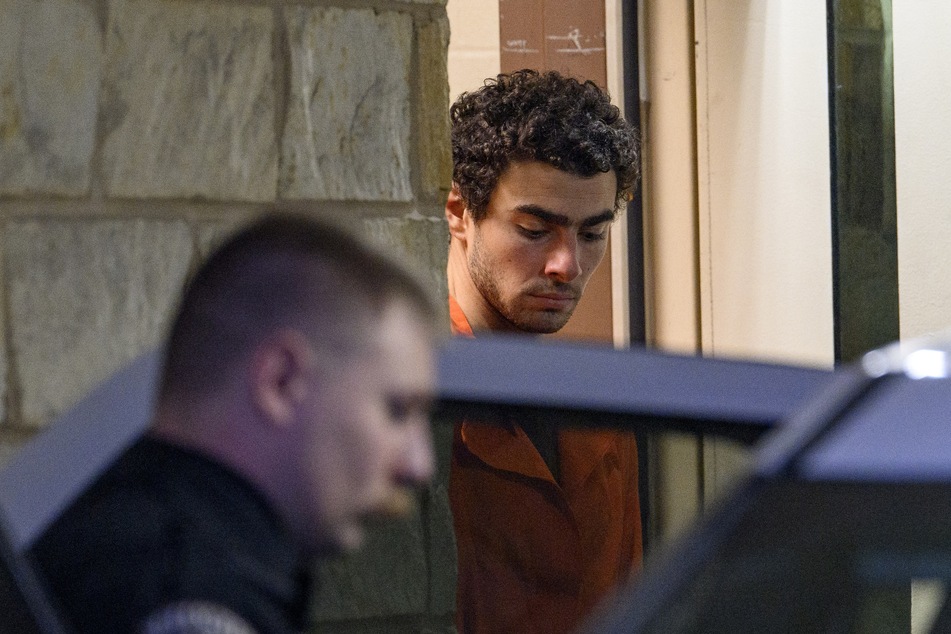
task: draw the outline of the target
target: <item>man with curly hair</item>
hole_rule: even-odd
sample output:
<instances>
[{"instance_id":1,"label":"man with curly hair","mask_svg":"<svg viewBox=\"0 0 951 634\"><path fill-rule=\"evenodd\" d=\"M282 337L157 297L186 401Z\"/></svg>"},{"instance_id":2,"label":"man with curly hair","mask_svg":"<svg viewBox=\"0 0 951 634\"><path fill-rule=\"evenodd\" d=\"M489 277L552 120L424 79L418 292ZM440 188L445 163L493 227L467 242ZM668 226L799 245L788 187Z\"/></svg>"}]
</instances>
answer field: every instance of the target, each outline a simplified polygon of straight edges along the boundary
<instances>
[{"instance_id":1,"label":"man with curly hair","mask_svg":"<svg viewBox=\"0 0 951 634\"><path fill-rule=\"evenodd\" d=\"M632 194L639 173L637 134L598 86L555 73L523 70L488 80L480 90L462 95L451 108L454 181L445 207L451 237L447 268L453 333L471 336L480 331L544 334L556 332L566 324L606 249L608 234L622 202ZM641 540L636 445L632 435L606 431L558 430L545 421L519 419L504 426L480 425L467 421L455 426L450 472L450 494L458 549L457 624L460 632L565 632L575 625L613 587L641 564Z\"/></svg>"}]
</instances>

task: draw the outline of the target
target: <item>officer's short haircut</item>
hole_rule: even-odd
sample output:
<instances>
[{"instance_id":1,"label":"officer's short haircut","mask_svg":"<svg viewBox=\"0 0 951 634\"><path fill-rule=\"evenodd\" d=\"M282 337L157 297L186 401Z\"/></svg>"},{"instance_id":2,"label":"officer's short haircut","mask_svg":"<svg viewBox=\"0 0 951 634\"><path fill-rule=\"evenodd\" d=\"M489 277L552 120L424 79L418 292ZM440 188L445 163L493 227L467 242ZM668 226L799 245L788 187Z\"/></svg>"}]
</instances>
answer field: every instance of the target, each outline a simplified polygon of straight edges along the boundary
<instances>
[{"instance_id":1,"label":"officer's short haircut","mask_svg":"<svg viewBox=\"0 0 951 634\"><path fill-rule=\"evenodd\" d=\"M222 244L204 263L187 284L167 340L160 397L204 394L220 385L228 374L267 337L283 328L295 329L308 337L319 351L342 356L356 351L369 336L383 310L395 299L405 300L418 313L423 324L434 325L436 313L431 295L407 269L342 229L314 217L274 210L242 229Z\"/></svg>"}]
</instances>

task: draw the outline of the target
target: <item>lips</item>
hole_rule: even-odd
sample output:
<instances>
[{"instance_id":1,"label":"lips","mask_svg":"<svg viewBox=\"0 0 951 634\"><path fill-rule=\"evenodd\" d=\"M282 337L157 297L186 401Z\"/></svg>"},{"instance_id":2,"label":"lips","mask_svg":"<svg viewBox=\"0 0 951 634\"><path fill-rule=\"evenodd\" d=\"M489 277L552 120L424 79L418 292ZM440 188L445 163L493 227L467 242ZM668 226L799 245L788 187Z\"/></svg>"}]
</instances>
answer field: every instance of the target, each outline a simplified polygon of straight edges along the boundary
<instances>
[{"instance_id":1,"label":"lips","mask_svg":"<svg viewBox=\"0 0 951 634\"><path fill-rule=\"evenodd\" d=\"M551 310L561 310L569 308L575 304L576 298L574 294L566 293L533 293L529 296L544 309Z\"/></svg>"}]
</instances>

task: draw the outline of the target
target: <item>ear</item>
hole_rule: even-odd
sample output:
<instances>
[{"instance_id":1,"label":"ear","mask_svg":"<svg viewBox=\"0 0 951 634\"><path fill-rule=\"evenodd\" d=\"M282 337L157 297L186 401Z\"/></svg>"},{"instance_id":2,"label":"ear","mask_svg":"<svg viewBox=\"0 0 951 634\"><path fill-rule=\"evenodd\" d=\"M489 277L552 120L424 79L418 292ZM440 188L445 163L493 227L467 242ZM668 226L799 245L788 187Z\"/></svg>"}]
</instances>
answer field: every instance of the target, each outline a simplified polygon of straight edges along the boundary
<instances>
[{"instance_id":1,"label":"ear","mask_svg":"<svg viewBox=\"0 0 951 634\"><path fill-rule=\"evenodd\" d=\"M279 427L287 427L295 421L300 406L307 396L309 374L313 361L313 350L305 336L297 331L288 329L279 331L259 344L252 358L249 377L251 397L254 406L265 421Z\"/></svg>"},{"instance_id":2,"label":"ear","mask_svg":"<svg viewBox=\"0 0 951 634\"><path fill-rule=\"evenodd\" d=\"M455 238L465 243L467 236L466 232L467 222L471 217L468 213L467 205L462 198L457 184L453 182L452 187L448 195L445 207L445 214L448 222L450 235Z\"/></svg>"}]
</instances>

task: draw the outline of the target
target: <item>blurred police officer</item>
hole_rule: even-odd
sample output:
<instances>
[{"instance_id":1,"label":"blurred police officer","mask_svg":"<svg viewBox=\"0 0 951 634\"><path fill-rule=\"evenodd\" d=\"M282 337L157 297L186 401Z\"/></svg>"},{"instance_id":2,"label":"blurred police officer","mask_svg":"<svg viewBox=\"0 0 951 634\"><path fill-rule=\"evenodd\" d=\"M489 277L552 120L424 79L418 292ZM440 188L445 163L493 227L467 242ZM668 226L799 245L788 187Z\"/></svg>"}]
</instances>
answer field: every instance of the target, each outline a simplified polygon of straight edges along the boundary
<instances>
[{"instance_id":1,"label":"blurred police officer","mask_svg":"<svg viewBox=\"0 0 951 634\"><path fill-rule=\"evenodd\" d=\"M271 213L234 235L207 260L188 285L169 335L154 421L148 433L125 452L39 540L33 551L55 601L79 632L295 632L304 628L312 557L356 548L362 543L364 521L372 516L404 514L412 508L413 488L428 480L434 468L427 413L432 387L432 307L426 292L408 274L343 231L305 216Z\"/></svg>"}]
</instances>

